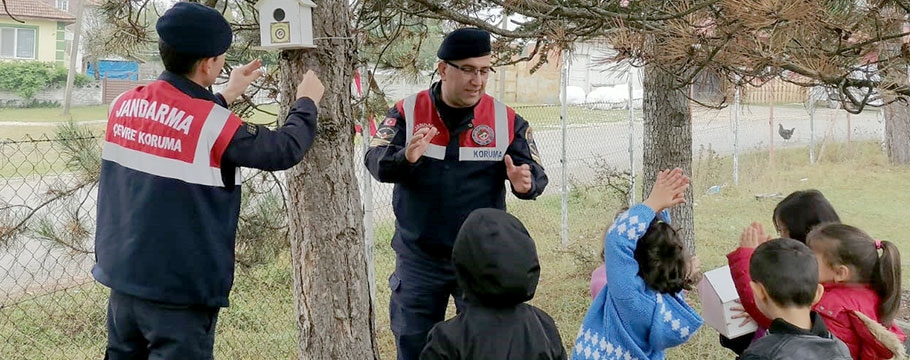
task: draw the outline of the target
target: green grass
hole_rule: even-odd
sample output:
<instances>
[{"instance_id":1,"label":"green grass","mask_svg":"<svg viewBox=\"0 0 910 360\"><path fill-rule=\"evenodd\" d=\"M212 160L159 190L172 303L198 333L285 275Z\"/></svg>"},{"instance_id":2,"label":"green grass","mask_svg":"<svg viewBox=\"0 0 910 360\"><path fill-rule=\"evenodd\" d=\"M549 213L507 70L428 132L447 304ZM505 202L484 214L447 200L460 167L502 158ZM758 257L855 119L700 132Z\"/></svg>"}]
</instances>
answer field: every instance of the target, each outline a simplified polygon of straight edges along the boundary
<instances>
[{"instance_id":1,"label":"green grass","mask_svg":"<svg viewBox=\"0 0 910 360\"><path fill-rule=\"evenodd\" d=\"M0 122L8 122L12 121L19 122L61 122L71 120L76 121L107 120L108 105L97 105L95 106L90 106L72 107L69 114L65 116L62 112L62 108L0 108Z\"/></svg>"},{"instance_id":2,"label":"green grass","mask_svg":"<svg viewBox=\"0 0 910 360\"><path fill-rule=\"evenodd\" d=\"M772 165L764 152L742 156L740 185L726 187L717 195L704 195L703 190L696 190L696 248L705 270L726 264L725 254L737 247L740 230L751 221L760 221L770 228L771 211L778 199L756 200L755 194L781 193L785 195L795 189L818 188L833 202L844 222L864 228L877 238L895 241L903 253L910 254L910 241L905 240L903 223L906 215L905 204L910 203L910 193L902 191L910 174L910 168L889 166L876 144L856 144L851 148L845 145L827 145L819 165L807 165L806 149L779 150ZM588 292L589 273L599 264L600 237L619 205L609 195L592 191L574 191L569 198L569 247L560 247L560 196L547 196L533 202L511 201L508 209L522 220L538 243L542 272L537 294L532 303L548 312L555 319L567 349L571 347L582 319L591 301ZM99 359L104 343L104 309L107 292L99 285L89 284L76 289L28 300L0 310L0 359ZM231 296L232 306L221 313L216 342L216 357L223 359L292 359L296 338L288 254L273 263L238 272L236 284ZM389 223L377 226L375 256L377 286L376 313L378 343L384 360L394 358L394 347L388 321L389 290L385 282L394 267L394 254L388 245L393 229ZM667 353L670 359L730 359L732 354L718 346L716 331L704 326L690 342ZM730 158L703 158L694 177L694 189L702 189L707 184L732 183ZM695 294L690 292L690 300L699 308Z\"/></svg>"},{"instance_id":3,"label":"green grass","mask_svg":"<svg viewBox=\"0 0 910 360\"><path fill-rule=\"evenodd\" d=\"M591 109L576 105L567 107L567 124L586 124L611 122L628 121L628 110L621 109L611 110L599 110ZM536 129L560 126L562 110L560 105L515 105L514 108L517 114L521 116L525 119ZM641 119L641 111L635 112L637 118Z\"/></svg>"},{"instance_id":4,"label":"green grass","mask_svg":"<svg viewBox=\"0 0 910 360\"><path fill-rule=\"evenodd\" d=\"M5 122L62 122L71 120L78 121L107 120L108 105L75 107L71 108L70 114L65 117L62 113L62 108L0 108L0 123ZM274 121L274 117L261 112L256 112L248 121L259 123L268 123ZM277 113L278 109L278 104L262 105L262 109L270 112ZM0 136L4 135L4 129L0 127Z\"/></svg>"},{"instance_id":5,"label":"green grass","mask_svg":"<svg viewBox=\"0 0 910 360\"><path fill-rule=\"evenodd\" d=\"M0 177L24 177L36 175L57 174L67 171L65 160L60 154L60 145L56 142L47 140L56 138L57 126L11 126L7 127L0 125L0 155L5 160L0 163ZM105 129L105 124L94 124L83 126L100 137Z\"/></svg>"},{"instance_id":6,"label":"green grass","mask_svg":"<svg viewBox=\"0 0 910 360\"><path fill-rule=\"evenodd\" d=\"M536 128L553 127L561 125L561 107L558 105L533 105L517 104L512 106L518 115L520 115ZM590 109L579 106L570 106L567 111L568 124L585 124L607 122L628 121L628 110L598 110ZM247 121L259 124L269 123L274 121L276 117L260 112L255 112ZM274 104L260 107L264 110L275 113L278 113L278 106ZM641 118L641 112L636 110L637 117Z\"/></svg>"}]
</instances>

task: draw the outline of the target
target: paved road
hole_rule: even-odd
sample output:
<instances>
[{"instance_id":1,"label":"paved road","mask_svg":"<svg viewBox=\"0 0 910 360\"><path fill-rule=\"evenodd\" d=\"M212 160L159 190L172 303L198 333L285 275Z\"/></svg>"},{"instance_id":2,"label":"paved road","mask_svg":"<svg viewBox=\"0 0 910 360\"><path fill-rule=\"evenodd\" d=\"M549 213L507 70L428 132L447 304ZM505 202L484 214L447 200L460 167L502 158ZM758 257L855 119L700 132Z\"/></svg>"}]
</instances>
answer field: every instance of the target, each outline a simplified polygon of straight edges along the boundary
<instances>
[{"instance_id":1,"label":"paved road","mask_svg":"<svg viewBox=\"0 0 910 360\"><path fill-rule=\"evenodd\" d=\"M93 260L92 255L80 255L49 247L43 242L33 239L24 239L13 246L0 251L0 305L22 294L47 291L89 279L88 273ZM574 181L583 182L593 180L594 172L591 165L598 157L620 169L629 169L629 122L589 125L572 125L567 130L567 145L566 149L568 178ZM732 154L734 149L731 112L727 109L718 111L696 111L693 122L693 151L708 145L722 155ZM810 124L808 115L802 107L778 107L774 109L775 127L773 133L775 148L805 146L809 144ZM47 191L54 183L73 181L65 176L37 179L0 179L0 203L33 205L41 202ZM769 107L746 107L741 117L738 149L743 152L767 148L772 136L769 130ZM535 128L534 135L550 178L547 193L559 193L561 186L561 129L557 127ZM829 109L818 109L815 123L816 141L846 141L848 136L846 112ZM876 111L851 116L851 140L881 139L883 126ZM391 199L392 185L370 180L373 198L370 204L376 221L392 219ZM635 149L635 168L639 173L641 168L642 129L640 121L634 123ZM796 129L792 138L785 143L777 134L776 122ZM81 205L86 214L94 216L94 197L91 193L87 201ZM357 176L362 176L362 161L358 160ZM354 155L362 160L362 149L357 149ZM62 209L47 209L55 215L62 213ZM525 113L534 109L522 109Z\"/></svg>"}]
</instances>

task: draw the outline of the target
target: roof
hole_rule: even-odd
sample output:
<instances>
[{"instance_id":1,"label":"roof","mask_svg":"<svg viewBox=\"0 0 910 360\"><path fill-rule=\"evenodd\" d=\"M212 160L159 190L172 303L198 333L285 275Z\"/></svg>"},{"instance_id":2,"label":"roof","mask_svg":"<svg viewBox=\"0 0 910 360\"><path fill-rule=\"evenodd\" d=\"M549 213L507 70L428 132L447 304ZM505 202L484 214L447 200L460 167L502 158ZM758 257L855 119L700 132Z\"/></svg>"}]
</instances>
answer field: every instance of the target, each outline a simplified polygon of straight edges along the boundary
<instances>
[{"instance_id":1,"label":"roof","mask_svg":"<svg viewBox=\"0 0 910 360\"><path fill-rule=\"evenodd\" d=\"M706 280L711 284L714 291L720 299L721 303L724 303L738 299L739 297L733 281L729 266L724 266L707 272L706 271L703 275Z\"/></svg>"},{"instance_id":2,"label":"roof","mask_svg":"<svg viewBox=\"0 0 910 360\"><path fill-rule=\"evenodd\" d=\"M311 0L297 0L297 2L302 6L311 7L316 7L317 5ZM273 1L271 0L259 0L254 4L254 8L259 9L260 9L263 3L269 1Z\"/></svg>"},{"instance_id":3,"label":"roof","mask_svg":"<svg viewBox=\"0 0 910 360\"><path fill-rule=\"evenodd\" d=\"M26 19L45 19L56 20L70 23L75 22L75 17L62 10L57 9L41 0L5 0L8 12L3 10L0 6L0 16L10 17L9 15L21 20Z\"/></svg>"}]
</instances>

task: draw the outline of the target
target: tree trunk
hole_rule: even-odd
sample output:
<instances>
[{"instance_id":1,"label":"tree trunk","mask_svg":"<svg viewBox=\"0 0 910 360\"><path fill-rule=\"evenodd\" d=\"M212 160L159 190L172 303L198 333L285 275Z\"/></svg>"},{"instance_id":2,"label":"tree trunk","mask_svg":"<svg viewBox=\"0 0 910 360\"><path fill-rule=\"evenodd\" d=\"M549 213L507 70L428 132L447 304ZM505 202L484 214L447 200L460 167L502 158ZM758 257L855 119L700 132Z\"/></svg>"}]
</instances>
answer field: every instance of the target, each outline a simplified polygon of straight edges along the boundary
<instances>
[{"instance_id":1,"label":"tree trunk","mask_svg":"<svg viewBox=\"0 0 910 360\"><path fill-rule=\"evenodd\" d=\"M660 170L679 167L691 178L692 144L691 115L688 108L688 100L682 89L674 89L675 82L672 76L652 65L646 65L644 69L643 86L643 146L643 198L647 197L654 182L656 175ZM691 254L694 254L695 247L694 238L693 193L691 189L686 194L686 203L675 207L671 210L672 224L677 228Z\"/></svg>"},{"instance_id":2,"label":"tree trunk","mask_svg":"<svg viewBox=\"0 0 910 360\"><path fill-rule=\"evenodd\" d=\"M888 156L892 164L899 165L906 165L910 164L910 104L902 102L897 102L885 107L885 143Z\"/></svg>"},{"instance_id":3,"label":"tree trunk","mask_svg":"<svg viewBox=\"0 0 910 360\"><path fill-rule=\"evenodd\" d=\"M288 203L297 326L299 331L298 359L377 359L378 355L374 334L374 313L370 296L363 238L363 215L357 182L354 171L354 137L350 87L353 74L353 50L347 1L317 0L313 13L314 38L329 38L316 41L318 48L311 50L290 50L281 52L279 60L283 114L295 97L296 87L307 69L315 70L327 89L319 109L319 120L316 141L301 164L288 171L287 178L289 196Z\"/></svg>"}]
</instances>

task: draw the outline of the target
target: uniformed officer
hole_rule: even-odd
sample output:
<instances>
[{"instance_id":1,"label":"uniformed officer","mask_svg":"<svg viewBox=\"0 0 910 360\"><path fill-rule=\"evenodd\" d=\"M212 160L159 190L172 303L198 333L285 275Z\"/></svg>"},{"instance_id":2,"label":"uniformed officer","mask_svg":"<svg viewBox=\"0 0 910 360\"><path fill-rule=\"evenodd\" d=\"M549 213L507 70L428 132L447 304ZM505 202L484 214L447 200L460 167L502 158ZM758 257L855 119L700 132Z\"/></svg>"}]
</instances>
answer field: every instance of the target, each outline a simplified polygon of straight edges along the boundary
<instances>
[{"instance_id":1,"label":"uniformed officer","mask_svg":"<svg viewBox=\"0 0 910 360\"><path fill-rule=\"evenodd\" d=\"M311 71L306 74L297 89L297 98L283 126L274 131L261 126L245 124L225 107L239 97L261 73L259 60L233 70L223 93L215 95L205 89L213 84L222 69L232 37L230 25L217 10L195 3L179 2L164 13L157 22L160 55L166 69L156 81L125 93L112 103L103 147L97 209L96 263L91 272L96 280L111 288L107 317L108 341L105 359L213 359L214 331L219 309L228 306L228 296L233 283L235 238L241 199L239 167L273 170L287 169L299 163L314 141L318 105L325 87Z\"/></svg>"},{"instance_id":2,"label":"uniformed officer","mask_svg":"<svg viewBox=\"0 0 910 360\"><path fill-rule=\"evenodd\" d=\"M457 288L451 256L456 234L470 212L479 208L505 209L505 180L509 180L513 194L522 199L535 199L548 184L528 123L507 106L485 94L487 79L492 72L490 34L480 29L468 28L454 31L445 38L438 51L438 70L441 80L428 89L400 101L392 108L372 139L364 160L370 172L378 181L394 183L393 201L396 223L392 246L396 253L396 268L388 281L391 289L390 320L398 351L398 359L416 360L425 345L428 331L443 318L451 294L459 306L462 300Z\"/></svg>"}]
</instances>

